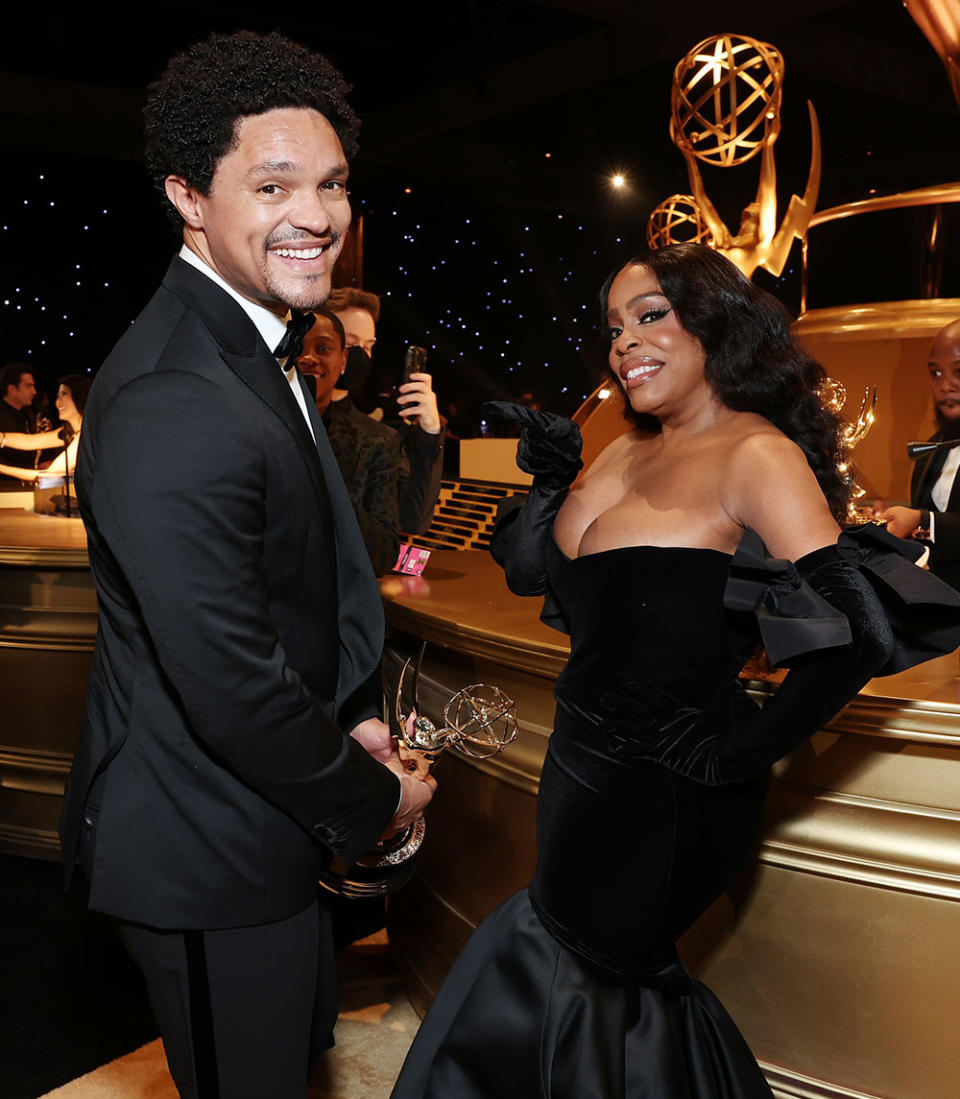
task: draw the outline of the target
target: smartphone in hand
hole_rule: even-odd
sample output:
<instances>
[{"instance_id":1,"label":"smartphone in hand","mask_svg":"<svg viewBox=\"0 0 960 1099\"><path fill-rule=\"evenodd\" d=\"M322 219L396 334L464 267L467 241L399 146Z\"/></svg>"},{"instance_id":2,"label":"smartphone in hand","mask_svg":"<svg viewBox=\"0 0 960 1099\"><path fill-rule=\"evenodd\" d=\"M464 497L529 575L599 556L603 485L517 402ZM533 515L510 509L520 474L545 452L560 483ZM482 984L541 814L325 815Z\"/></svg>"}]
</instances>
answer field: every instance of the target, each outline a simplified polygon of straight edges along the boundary
<instances>
[{"instance_id":1,"label":"smartphone in hand","mask_svg":"<svg viewBox=\"0 0 960 1099\"><path fill-rule=\"evenodd\" d=\"M423 347L411 344L407 347L402 380L404 384L410 381L410 374L418 372L424 372L426 369L427 355L427 349Z\"/></svg>"}]
</instances>

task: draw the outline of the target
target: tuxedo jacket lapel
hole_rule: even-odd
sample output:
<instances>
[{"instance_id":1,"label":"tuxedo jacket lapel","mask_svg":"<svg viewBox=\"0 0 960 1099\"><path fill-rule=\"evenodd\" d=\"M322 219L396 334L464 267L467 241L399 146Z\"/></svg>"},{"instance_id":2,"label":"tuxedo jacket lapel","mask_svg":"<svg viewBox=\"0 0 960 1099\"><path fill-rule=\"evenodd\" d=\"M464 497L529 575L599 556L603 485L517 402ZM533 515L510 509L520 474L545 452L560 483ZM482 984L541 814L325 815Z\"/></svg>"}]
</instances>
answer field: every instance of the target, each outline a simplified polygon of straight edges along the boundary
<instances>
[{"instance_id":1,"label":"tuxedo jacket lapel","mask_svg":"<svg viewBox=\"0 0 960 1099\"><path fill-rule=\"evenodd\" d=\"M221 349L221 358L246 386L258 396L284 424L294 439L308 469L321 506L327 508L328 492L316 446L279 363L239 304L208 278L179 257L174 257L163 284L191 306L202 318Z\"/></svg>"},{"instance_id":2,"label":"tuxedo jacket lapel","mask_svg":"<svg viewBox=\"0 0 960 1099\"><path fill-rule=\"evenodd\" d=\"M317 447L277 360L268 352L250 357L223 350L220 355L234 373L263 401L284 424L293 437L310 473L311 479L318 496L325 506L330 494L330 483L319 457Z\"/></svg>"},{"instance_id":3,"label":"tuxedo jacket lapel","mask_svg":"<svg viewBox=\"0 0 960 1099\"><path fill-rule=\"evenodd\" d=\"M960 472L954 479L947 505L945 511L960 511Z\"/></svg>"},{"instance_id":4,"label":"tuxedo jacket lapel","mask_svg":"<svg viewBox=\"0 0 960 1099\"><path fill-rule=\"evenodd\" d=\"M931 491L945 460L945 452L938 450L934 450L917 460L911 480L911 502L913 506L935 510L932 499ZM935 442L941 440L942 435L938 432L929 440Z\"/></svg>"}]
</instances>

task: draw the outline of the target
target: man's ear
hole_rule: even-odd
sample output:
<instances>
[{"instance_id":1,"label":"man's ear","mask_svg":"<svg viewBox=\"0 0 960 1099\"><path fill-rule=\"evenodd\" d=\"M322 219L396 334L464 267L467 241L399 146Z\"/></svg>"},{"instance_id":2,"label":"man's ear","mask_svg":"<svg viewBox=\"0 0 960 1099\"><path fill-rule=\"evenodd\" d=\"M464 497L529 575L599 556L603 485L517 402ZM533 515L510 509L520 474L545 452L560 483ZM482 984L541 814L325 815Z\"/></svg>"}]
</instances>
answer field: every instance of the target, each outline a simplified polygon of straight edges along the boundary
<instances>
[{"instance_id":1,"label":"man's ear","mask_svg":"<svg viewBox=\"0 0 960 1099\"><path fill-rule=\"evenodd\" d=\"M201 229L203 223L201 202L202 196L198 190L190 185L185 178L179 176L171 175L165 179L165 192L169 201L173 204L188 227L197 230Z\"/></svg>"}]
</instances>

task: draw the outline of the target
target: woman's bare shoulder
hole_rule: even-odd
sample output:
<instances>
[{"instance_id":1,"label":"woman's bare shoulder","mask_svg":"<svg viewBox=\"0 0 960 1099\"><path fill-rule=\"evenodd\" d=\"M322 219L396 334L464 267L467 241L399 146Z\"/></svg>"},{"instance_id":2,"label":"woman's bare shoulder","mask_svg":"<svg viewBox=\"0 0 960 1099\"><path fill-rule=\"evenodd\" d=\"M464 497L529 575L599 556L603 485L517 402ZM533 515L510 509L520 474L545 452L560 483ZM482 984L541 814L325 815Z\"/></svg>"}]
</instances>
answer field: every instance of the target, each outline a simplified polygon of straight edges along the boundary
<instances>
[{"instance_id":1,"label":"woman's bare shoulder","mask_svg":"<svg viewBox=\"0 0 960 1099\"><path fill-rule=\"evenodd\" d=\"M756 413L739 413L732 425L730 446L726 450L728 465L733 467L746 466L754 462L794 465L798 462L807 464L803 449L769 421Z\"/></svg>"},{"instance_id":2,"label":"woman's bare shoulder","mask_svg":"<svg viewBox=\"0 0 960 1099\"><path fill-rule=\"evenodd\" d=\"M722 502L725 510L738 525L754 527L775 555L793 558L835 541L839 529L815 475L801 447L762 417L755 416L743 421L742 428L727 450L722 481Z\"/></svg>"}]
</instances>

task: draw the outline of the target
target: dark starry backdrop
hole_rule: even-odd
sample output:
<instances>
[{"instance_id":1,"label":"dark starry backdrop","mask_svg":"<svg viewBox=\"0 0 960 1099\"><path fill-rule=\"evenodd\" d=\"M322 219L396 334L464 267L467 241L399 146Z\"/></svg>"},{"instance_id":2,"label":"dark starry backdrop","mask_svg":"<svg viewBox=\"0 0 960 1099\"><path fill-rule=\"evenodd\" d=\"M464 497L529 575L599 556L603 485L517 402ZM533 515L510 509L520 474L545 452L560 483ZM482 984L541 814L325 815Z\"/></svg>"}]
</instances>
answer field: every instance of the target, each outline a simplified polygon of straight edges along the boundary
<instances>
[{"instance_id":1,"label":"dark starry backdrop","mask_svg":"<svg viewBox=\"0 0 960 1099\"><path fill-rule=\"evenodd\" d=\"M406 343L425 344L440 399L475 408L481 399L531 393L546 407L571 412L597 382L596 291L609 270L642 246L649 210L670 193L688 190L683 163L667 136L672 65L698 38L719 29L712 6L691 1L685 18L662 10L644 35L636 5L609 3L595 10L577 3L370 4L283 23L282 31L331 55L357 87L353 98L366 123L351 185L353 210L364 215L365 285L385 297L376 358L378 368L399 372ZM272 29L252 5L145 3L105 34L75 7L11 15L0 64L0 153L0 362L26 358L48 390L63 373L94 370L152 293L176 245L138 159L141 92L169 54L213 30ZM818 107L825 157L819 207L957 178L960 119L935 56L898 2L793 4L793 18L771 26L767 6L744 0L724 5L734 29L777 43L787 58L783 126L776 153L781 217L792 192L802 192L810 158L806 98ZM874 245L839 234L812 247L812 305L854 301L866 276L870 298L913 296L917 265L910 225L891 215ZM839 85L814 31L835 48L856 31L862 52L870 45L914 66L900 75L898 89L912 82L905 100L883 99L875 61L859 86ZM704 170L706 188L732 229L756 187L758 163L735 170ZM546 97L538 96L543 53L571 42L594 45ZM794 309L799 305L798 247L781 279L756 276ZM515 59L520 62L515 101L492 79ZM958 272L948 264L944 293L960 294ZM615 170L624 172L628 186L616 192L608 181ZM616 11L633 12L622 35ZM398 142L411 129L424 132L416 141ZM603 50L589 36L605 33ZM949 222L948 245L960 231ZM820 22L804 22L809 7Z\"/></svg>"}]
</instances>

